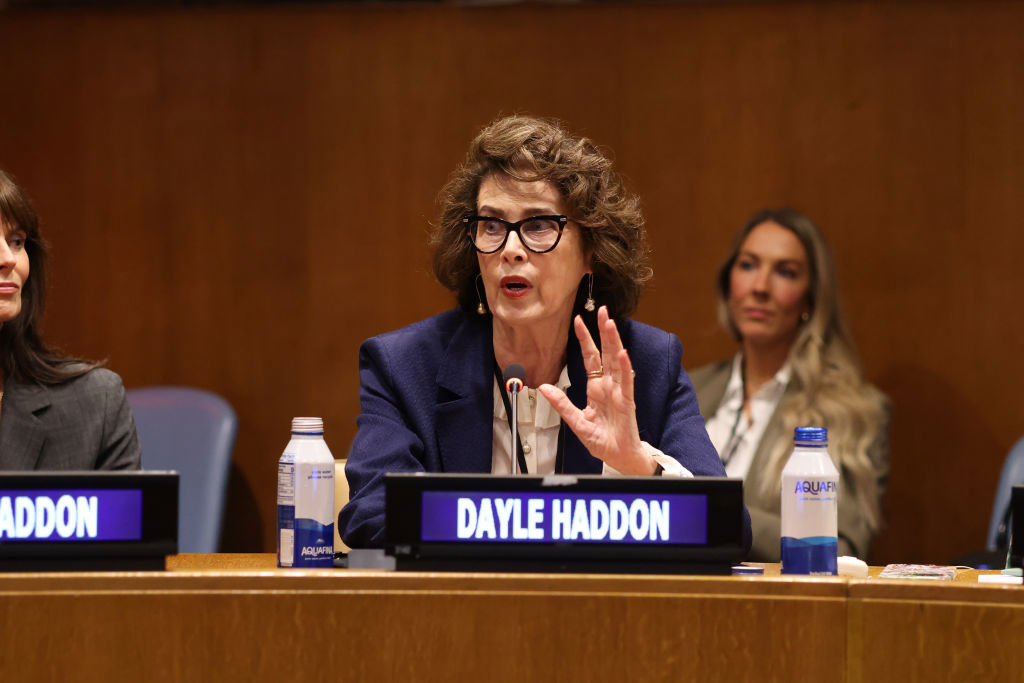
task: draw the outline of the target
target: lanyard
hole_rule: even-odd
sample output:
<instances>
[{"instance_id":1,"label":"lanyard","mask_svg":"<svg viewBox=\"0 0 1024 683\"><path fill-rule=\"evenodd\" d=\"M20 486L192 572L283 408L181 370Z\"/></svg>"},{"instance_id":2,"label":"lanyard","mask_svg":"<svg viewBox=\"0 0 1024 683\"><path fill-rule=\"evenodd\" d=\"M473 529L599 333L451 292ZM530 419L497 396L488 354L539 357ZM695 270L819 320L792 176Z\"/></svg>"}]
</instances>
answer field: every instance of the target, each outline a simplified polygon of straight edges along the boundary
<instances>
[{"instance_id":1,"label":"lanyard","mask_svg":"<svg viewBox=\"0 0 1024 683\"><path fill-rule=\"evenodd\" d=\"M746 396L745 368L741 366L741 382L742 380L741 400L727 443L727 452L724 458L722 458L724 468L727 468L729 464L735 455L738 448L744 439L749 428L749 421L742 434L736 434L743 412Z\"/></svg>"},{"instance_id":2,"label":"lanyard","mask_svg":"<svg viewBox=\"0 0 1024 683\"><path fill-rule=\"evenodd\" d=\"M729 464L735 455L746 434L747 429L744 429L743 433L737 434L738 425L743 414L743 405L742 401L738 409L727 443L727 454L722 458L723 466L727 468Z\"/></svg>"},{"instance_id":3,"label":"lanyard","mask_svg":"<svg viewBox=\"0 0 1024 683\"><path fill-rule=\"evenodd\" d=\"M554 472L558 474L564 473L564 454L565 428L564 421L560 421L557 443ZM511 432L512 427L511 420L511 402L499 366L495 363L494 372L505 409ZM522 439L517 437L517 457L520 473L529 474L522 445Z\"/></svg>"}]
</instances>

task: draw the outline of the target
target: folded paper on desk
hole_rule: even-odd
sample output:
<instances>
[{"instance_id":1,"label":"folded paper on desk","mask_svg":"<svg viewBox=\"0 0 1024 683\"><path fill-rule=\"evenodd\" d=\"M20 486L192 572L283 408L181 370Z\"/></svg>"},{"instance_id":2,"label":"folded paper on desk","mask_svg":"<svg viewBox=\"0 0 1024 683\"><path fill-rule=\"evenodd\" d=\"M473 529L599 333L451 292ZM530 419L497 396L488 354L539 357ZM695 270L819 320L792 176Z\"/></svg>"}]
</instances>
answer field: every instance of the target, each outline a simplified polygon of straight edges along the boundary
<instances>
[{"instance_id":1,"label":"folded paper on desk","mask_svg":"<svg viewBox=\"0 0 1024 683\"><path fill-rule=\"evenodd\" d=\"M921 564L888 564L878 576L882 578L938 580L952 581L956 575L956 568L951 566L945 566Z\"/></svg>"},{"instance_id":2,"label":"folded paper on desk","mask_svg":"<svg viewBox=\"0 0 1024 683\"><path fill-rule=\"evenodd\" d=\"M1016 576L1000 574L983 574L978 576L978 583L1016 585L1021 585L1024 581L1021 576Z\"/></svg>"}]
</instances>

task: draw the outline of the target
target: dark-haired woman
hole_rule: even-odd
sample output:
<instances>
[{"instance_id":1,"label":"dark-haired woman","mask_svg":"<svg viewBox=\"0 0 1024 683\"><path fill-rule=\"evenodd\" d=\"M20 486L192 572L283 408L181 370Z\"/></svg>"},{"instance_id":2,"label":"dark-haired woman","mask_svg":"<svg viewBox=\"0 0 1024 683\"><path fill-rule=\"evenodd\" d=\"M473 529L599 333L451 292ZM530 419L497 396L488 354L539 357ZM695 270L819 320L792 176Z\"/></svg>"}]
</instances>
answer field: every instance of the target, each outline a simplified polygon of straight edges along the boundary
<instances>
[{"instance_id":1,"label":"dark-haired woman","mask_svg":"<svg viewBox=\"0 0 1024 683\"><path fill-rule=\"evenodd\" d=\"M37 329L44 305L47 251L39 231L37 216L27 197L7 174L0 170L0 295L0 470L58 470L139 469L141 454L131 413L119 377L111 371L60 354L44 344Z\"/></svg>"},{"instance_id":2,"label":"dark-haired woman","mask_svg":"<svg viewBox=\"0 0 1024 683\"><path fill-rule=\"evenodd\" d=\"M626 192L609 159L588 139L572 137L554 122L513 115L493 122L474 139L465 161L442 191L443 213L433 236L435 276L458 297L459 308L365 342L360 351L361 413L347 469L352 497L338 518L342 537L351 548L381 546L384 539L384 474L399 471L507 473L511 470L507 398L498 380L500 369L517 362L525 368L527 390L519 394L520 470L530 473L725 475L722 465L704 430L692 386L681 366L681 344L673 335L627 319L651 273L643 221L636 198Z\"/></svg>"}]
</instances>

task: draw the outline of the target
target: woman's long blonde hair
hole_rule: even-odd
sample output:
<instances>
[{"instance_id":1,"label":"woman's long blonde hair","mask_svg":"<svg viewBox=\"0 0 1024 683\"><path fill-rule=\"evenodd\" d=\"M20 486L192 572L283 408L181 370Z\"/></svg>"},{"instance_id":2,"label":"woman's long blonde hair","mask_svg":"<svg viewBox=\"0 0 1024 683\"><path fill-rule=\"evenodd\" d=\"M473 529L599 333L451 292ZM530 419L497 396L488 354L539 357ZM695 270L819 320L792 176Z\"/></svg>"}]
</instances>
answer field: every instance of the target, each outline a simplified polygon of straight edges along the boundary
<instances>
[{"instance_id":1,"label":"woman's long blonde hair","mask_svg":"<svg viewBox=\"0 0 1024 683\"><path fill-rule=\"evenodd\" d=\"M772 222L791 231L799 239L807 254L810 276L808 299L810 317L802 325L787 357L792 371L791 381L802 390L789 394L778 407L784 434L792 434L795 426L825 426L829 432L829 453L844 476L844 484L859 491L860 513L872 531L877 531L881 524L877 471L868 454L873 442L885 428L885 415L880 394L869 388L863 377L852 336L841 308L833 256L822 234L811 220L795 209L763 210L750 219L736 236L729 256L719 270L717 284L719 321L738 342L743 340L731 316L728 302L732 268L745 239L754 228L766 222ZM781 472L792 449L792 443L784 439L773 446L770 455L768 476L762 478L764 495L779 496Z\"/></svg>"}]
</instances>

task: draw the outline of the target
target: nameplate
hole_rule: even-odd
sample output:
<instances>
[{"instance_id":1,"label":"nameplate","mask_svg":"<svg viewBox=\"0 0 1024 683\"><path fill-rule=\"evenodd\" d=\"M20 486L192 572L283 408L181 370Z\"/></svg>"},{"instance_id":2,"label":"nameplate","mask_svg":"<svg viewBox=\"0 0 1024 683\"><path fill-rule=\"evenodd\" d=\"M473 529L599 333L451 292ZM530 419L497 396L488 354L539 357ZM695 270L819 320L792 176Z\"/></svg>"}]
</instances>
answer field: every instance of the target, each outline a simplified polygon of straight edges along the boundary
<instances>
[{"instance_id":1,"label":"nameplate","mask_svg":"<svg viewBox=\"0 0 1024 683\"><path fill-rule=\"evenodd\" d=\"M178 474L173 472L6 472L0 473L0 569L8 571L30 571L162 569L166 555L177 553Z\"/></svg>"},{"instance_id":2,"label":"nameplate","mask_svg":"<svg viewBox=\"0 0 1024 683\"><path fill-rule=\"evenodd\" d=\"M645 544L704 544L707 540L707 496L703 494L600 494L572 493L492 494L480 492L447 492L425 491L422 496L422 540L446 542L514 542L537 543L567 542Z\"/></svg>"},{"instance_id":3,"label":"nameplate","mask_svg":"<svg viewBox=\"0 0 1024 683\"><path fill-rule=\"evenodd\" d=\"M725 573L744 556L742 483L739 479L715 478L564 476L517 476L422 474L387 474L386 479L386 548L396 559L398 569L435 570L677 572Z\"/></svg>"},{"instance_id":4,"label":"nameplate","mask_svg":"<svg viewBox=\"0 0 1024 683\"><path fill-rule=\"evenodd\" d=\"M142 491L138 489L119 490L103 489L69 489L65 490L0 490L0 541L132 541L142 539Z\"/></svg>"}]
</instances>

